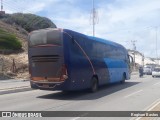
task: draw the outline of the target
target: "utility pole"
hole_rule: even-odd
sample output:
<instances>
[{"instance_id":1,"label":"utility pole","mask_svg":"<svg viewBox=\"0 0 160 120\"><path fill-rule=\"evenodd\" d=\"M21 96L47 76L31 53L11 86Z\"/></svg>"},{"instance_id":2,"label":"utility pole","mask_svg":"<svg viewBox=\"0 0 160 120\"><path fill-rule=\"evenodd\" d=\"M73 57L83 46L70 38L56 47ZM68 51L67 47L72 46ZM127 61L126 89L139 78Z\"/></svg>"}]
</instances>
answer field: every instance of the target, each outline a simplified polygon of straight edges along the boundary
<instances>
[{"instance_id":1,"label":"utility pole","mask_svg":"<svg viewBox=\"0 0 160 120\"><path fill-rule=\"evenodd\" d=\"M134 44L138 41L135 40L131 40L131 42L133 46L133 50L136 51L136 44Z\"/></svg>"},{"instance_id":2,"label":"utility pole","mask_svg":"<svg viewBox=\"0 0 160 120\"><path fill-rule=\"evenodd\" d=\"M144 54L142 54L142 65L144 68Z\"/></svg>"},{"instance_id":3,"label":"utility pole","mask_svg":"<svg viewBox=\"0 0 160 120\"><path fill-rule=\"evenodd\" d=\"M95 7L95 3L94 0L92 0L92 8L91 19L92 23L93 27L92 25L93 36L95 36L95 26L98 22L98 14Z\"/></svg>"},{"instance_id":4,"label":"utility pole","mask_svg":"<svg viewBox=\"0 0 160 120\"><path fill-rule=\"evenodd\" d=\"M3 0L1 0L1 7L0 16L5 14L5 11L3 11Z\"/></svg>"},{"instance_id":5,"label":"utility pole","mask_svg":"<svg viewBox=\"0 0 160 120\"><path fill-rule=\"evenodd\" d=\"M3 11L3 0L1 0L1 11Z\"/></svg>"},{"instance_id":6,"label":"utility pole","mask_svg":"<svg viewBox=\"0 0 160 120\"><path fill-rule=\"evenodd\" d=\"M159 66L159 61L158 57L157 46L158 34L158 27L157 26L155 27L156 31L156 55L157 63Z\"/></svg>"},{"instance_id":7,"label":"utility pole","mask_svg":"<svg viewBox=\"0 0 160 120\"><path fill-rule=\"evenodd\" d=\"M92 12L93 16L93 20L92 18L93 22L92 20L93 28L93 36L95 36L95 11L94 0L92 0L92 6L93 12L92 10L93 14Z\"/></svg>"},{"instance_id":8,"label":"utility pole","mask_svg":"<svg viewBox=\"0 0 160 120\"><path fill-rule=\"evenodd\" d=\"M135 42L138 42L135 40L131 40L131 42L133 46L133 49L134 53L133 51L134 59L134 71L136 68L135 56L136 46Z\"/></svg>"}]
</instances>

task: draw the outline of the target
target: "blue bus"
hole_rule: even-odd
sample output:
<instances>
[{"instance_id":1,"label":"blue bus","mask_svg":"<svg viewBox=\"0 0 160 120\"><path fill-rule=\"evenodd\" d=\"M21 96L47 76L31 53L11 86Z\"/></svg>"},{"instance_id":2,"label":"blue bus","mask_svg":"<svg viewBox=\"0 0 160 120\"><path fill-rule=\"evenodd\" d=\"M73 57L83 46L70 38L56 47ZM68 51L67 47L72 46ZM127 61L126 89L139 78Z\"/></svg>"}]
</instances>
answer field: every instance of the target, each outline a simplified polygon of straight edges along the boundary
<instances>
[{"instance_id":1,"label":"blue bus","mask_svg":"<svg viewBox=\"0 0 160 120\"><path fill-rule=\"evenodd\" d=\"M121 45L117 43L99 38L89 36L70 30L66 29L52 28L46 28L48 29L43 29L31 32L29 36L28 45L29 70L31 87L33 88L45 90L56 90L69 91L76 90L89 89L93 92L97 91L98 87L102 85L118 82L124 83L126 80L130 79L130 60L129 55L126 49Z\"/></svg>"}]
</instances>

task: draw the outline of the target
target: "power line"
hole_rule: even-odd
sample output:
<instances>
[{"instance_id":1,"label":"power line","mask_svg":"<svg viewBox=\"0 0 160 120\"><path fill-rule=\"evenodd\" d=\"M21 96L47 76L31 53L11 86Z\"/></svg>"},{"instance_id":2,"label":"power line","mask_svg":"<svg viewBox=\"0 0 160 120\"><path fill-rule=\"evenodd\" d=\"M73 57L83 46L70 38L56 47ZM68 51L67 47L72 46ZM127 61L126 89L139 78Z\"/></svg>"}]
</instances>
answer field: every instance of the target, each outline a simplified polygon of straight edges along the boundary
<instances>
[{"instance_id":1,"label":"power line","mask_svg":"<svg viewBox=\"0 0 160 120\"><path fill-rule=\"evenodd\" d=\"M18 6L14 7L16 6L13 4L12 5L5 2L4 3L5 7L6 6L11 10L13 10L13 14L15 12L22 12L22 9L18 8Z\"/></svg>"},{"instance_id":2,"label":"power line","mask_svg":"<svg viewBox=\"0 0 160 120\"><path fill-rule=\"evenodd\" d=\"M106 33L109 34L113 34L118 32L125 31L131 32L135 30L133 29L136 29L136 31L140 31L152 29L155 27L152 26L147 26L149 27L144 27L137 30L137 28L133 27L126 28L113 31L109 32Z\"/></svg>"},{"instance_id":3,"label":"power line","mask_svg":"<svg viewBox=\"0 0 160 120\"><path fill-rule=\"evenodd\" d=\"M22 12L23 14L24 11L29 13L33 13L31 11L27 10L19 9L22 7L18 7L20 6L14 3L16 2L9 2L11 3L5 2L5 5L13 10L13 11L18 12ZM33 20L28 23L29 24L41 22L41 20L39 20L39 17L35 17ZM23 6L24 5L21 1L21 6ZM19 4L19 3L18 2L18 4ZM14 7L15 6L17 7Z\"/></svg>"},{"instance_id":4,"label":"power line","mask_svg":"<svg viewBox=\"0 0 160 120\"><path fill-rule=\"evenodd\" d=\"M28 10L30 9L25 9L24 5L26 5L26 1L25 0L21 0L21 1L17 3L14 1L8 1L6 0L4 1L5 5L9 7L10 10L10 7L13 11L14 9L14 12L20 12L25 13L23 12L28 13L33 13L33 11Z\"/></svg>"}]
</instances>

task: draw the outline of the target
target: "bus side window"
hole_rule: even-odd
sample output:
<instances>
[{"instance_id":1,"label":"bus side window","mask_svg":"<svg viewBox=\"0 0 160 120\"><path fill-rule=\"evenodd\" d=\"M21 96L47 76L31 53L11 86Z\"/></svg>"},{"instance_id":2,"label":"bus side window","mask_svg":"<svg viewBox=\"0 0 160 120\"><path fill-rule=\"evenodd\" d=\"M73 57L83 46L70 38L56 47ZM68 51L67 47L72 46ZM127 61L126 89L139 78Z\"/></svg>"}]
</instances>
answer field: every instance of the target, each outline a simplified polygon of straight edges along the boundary
<instances>
[{"instance_id":1,"label":"bus side window","mask_svg":"<svg viewBox=\"0 0 160 120\"><path fill-rule=\"evenodd\" d=\"M126 60L126 55L124 49L119 49L118 54L119 54L119 58L126 61L127 59Z\"/></svg>"},{"instance_id":2,"label":"bus side window","mask_svg":"<svg viewBox=\"0 0 160 120\"><path fill-rule=\"evenodd\" d=\"M104 58L106 53L105 49L105 45L100 43L97 43L96 48L96 57L99 58Z\"/></svg>"},{"instance_id":3,"label":"bus side window","mask_svg":"<svg viewBox=\"0 0 160 120\"><path fill-rule=\"evenodd\" d=\"M117 52L115 47L111 47L111 51L110 54L111 56L110 57L115 59L119 56L117 56Z\"/></svg>"},{"instance_id":4,"label":"bus side window","mask_svg":"<svg viewBox=\"0 0 160 120\"><path fill-rule=\"evenodd\" d=\"M97 58L97 44L98 43L94 42L90 44L90 48L87 49L89 49L88 52L89 50L88 55L89 55L93 58ZM87 47L88 47L88 46L87 45Z\"/></svg>"},{"instance_id":5,"label":"bus side window","mask_svg":"<svg viewBox=\"0 0 160 120\"><path fill-rule=\"evenodd\" d=\"M109 45L105 45L105 57L107 58L112 56L111 52L112 54L111 50L111 47Z\"/></svg>"},{"instance_id":6,"label":"bus side window","mask_svg":"<svg viewBox=\"0 0 160 120\"><path fill-rule=\"evenodd\" d=\"M73 53L78 56L83 56L83 53L81 49L82 48L84 50L84 41L83 38L79 36L78 35L72 37L72 45L71 45L72 49L71 49ZM80 47L82 47L80 48ZM75 42L76 41L76 42Z\"/></svg>"},{"instance_id":7,"label":"bus side window","mask_svg":"<svg viewBox=\"0 0 160 120\"><path fill-rule=\"evenodd\" d=\"M84 49L86 53L88 56L93 58L94 56L95 58L95 53L94 44L92 41L91 43L89 39L85 39L84 42Z\"/></svg>"}]
</instances>

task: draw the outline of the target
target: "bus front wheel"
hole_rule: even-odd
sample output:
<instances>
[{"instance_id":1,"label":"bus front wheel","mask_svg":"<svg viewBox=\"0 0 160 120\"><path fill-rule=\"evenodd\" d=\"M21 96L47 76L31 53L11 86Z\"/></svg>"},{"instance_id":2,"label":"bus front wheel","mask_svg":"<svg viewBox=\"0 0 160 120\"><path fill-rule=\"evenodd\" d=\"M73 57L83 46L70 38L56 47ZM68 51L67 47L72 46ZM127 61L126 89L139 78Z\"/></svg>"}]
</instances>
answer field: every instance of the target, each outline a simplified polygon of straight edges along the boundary
<instances>
[{"instance_id":1,"label":"bus front wheel","mask_svg":"<svg viewBox=\"0 0 160 120\"><path fill-rule=\"evenodd\" d=\"M94 93L95 92L98 90L98 79L95 77L94 76L91 80L91 86L90 91Z\"/></svg>"},{"instance_id":2,"label":"bus front wheel","mask_svg":"<svg viewBox=\"0 0 160 120\"><path fill-rule=\"evenodd\" d=\"M122 77L121 83L123 83L121 84L125 83L126 78L126 74L124 73Z\"/></svg>"}]
</instances>

